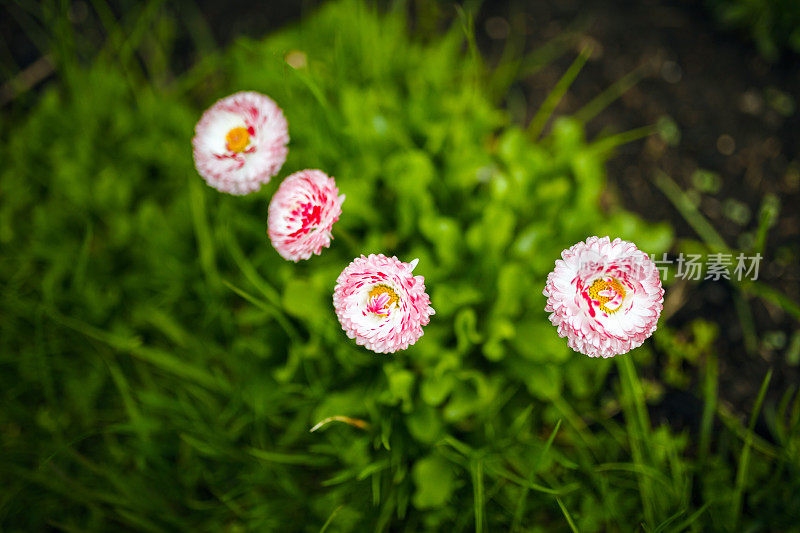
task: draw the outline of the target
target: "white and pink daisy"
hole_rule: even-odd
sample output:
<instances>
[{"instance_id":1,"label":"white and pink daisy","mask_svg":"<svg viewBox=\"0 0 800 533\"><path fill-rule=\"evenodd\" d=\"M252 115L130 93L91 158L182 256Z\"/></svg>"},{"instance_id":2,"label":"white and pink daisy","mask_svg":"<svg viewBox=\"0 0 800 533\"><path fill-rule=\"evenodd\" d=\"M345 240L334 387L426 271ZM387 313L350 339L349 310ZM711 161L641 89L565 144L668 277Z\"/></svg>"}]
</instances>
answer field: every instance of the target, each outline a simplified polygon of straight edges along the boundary
<instances>
[{"instance_id":1,"label":"white and pink daisy","mask_svg":"<svg viewBox=\"0 0 800 533\"><path fill-rule=\"evenodd\" d=\"M562 252L562 260L556 260L554 271L549 274L543 294L547 297L546 311L550 312L550 320L558 329L559 337L567 337L570 348L591 357L611 357L625 353L639 346L655 331L663 305L663 290L658 270L647 254L641 251L632 243L617 238L613 242L607 237L600 238L593 236Z\"/></svg>"},{"instance_id":2,"label":"white and pink daisy","mask_svg":"<svg viewBox=\"0 0 800 533\"><path fill-rule=\"evenodd\" d=\"M411 274L419 259L404 263L395 257L389 258L381 254L355 258L339 275L333 297L333 301L337 316L349 338L354 338L357 343L377 353L390 353L408 348L423 335L423 326L429 323L429 316L435 313L430 304L429 295L425 292L424 277Z\"/></svg>"},{"instance_id":3,"label":"white and pink daisy","mask_svg":"<svg viewBox=\"0 0 800 533\"><path fill-rule=\"evenodd\" d=\"M345 196L340 195L334 179L319 170L303 170L289 176L281 184L269 204L268 219L268 235L274 247L283 258L296 262L307 259L313 254L319 255L323 247L329 247L332 237L331 231L334 223L338 221Z\"/></svg>"},{"instance_id":4,"label":"white and pink daisy","mask_svg":"<svg viewBox=\"0 0 800 533\"><path fill-rule=\"evenodd\" d=\"M195 135L192 141L195 165L199 173L209 185L223 192L238 195L247 194L256 191L279 171L285 160L288 150L286 146L289 140L287 122L281 110L271 98L256 92L239 92L218 101L204 113L195 128Z\"/></svg>"}]
</instances>

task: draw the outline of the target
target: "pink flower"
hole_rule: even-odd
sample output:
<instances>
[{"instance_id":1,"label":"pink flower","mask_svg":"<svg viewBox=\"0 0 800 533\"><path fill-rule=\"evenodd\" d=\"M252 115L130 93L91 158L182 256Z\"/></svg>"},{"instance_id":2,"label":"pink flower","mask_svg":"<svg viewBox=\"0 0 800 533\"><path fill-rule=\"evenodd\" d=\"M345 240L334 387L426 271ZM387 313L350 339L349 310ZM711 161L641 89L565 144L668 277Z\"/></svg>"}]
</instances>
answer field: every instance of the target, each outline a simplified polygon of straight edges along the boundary
<instances>
[{"instance_id":1,"label":"pink flower","mask_svg":"<svg viewBox=\"0 0 800 533\"><path fill-rule=\"evenodd\" d=\"M617 239L591 237L562 252L562 259L555 262L555 270L549 274L543 294L547 297L546 311L550 312L550 320L558 329L559 337L567 337L570 348L592 357L611 357L625 353L639 346L655 331L662 308L664 292L657 269L647 254L639 250L633 243Z\"/></svg>"},{"instance_id":2,"label":"pink flower","mask_svg":"<svg viewBox=\"0 0 800 533\"><path fill-rule=\"evenodd\" d=\"M267 96L254 92L239 92L218 101L204 113L195 128L195 135L192 141L195 165L199 173L209 185L223 192L239 195L247 194L256 191L279 171L285 160L288 150L286 146L289 140L287 122L280 108Z\"/></svg>"},{"instance_id":3,"label":"pink flower","mask_svg":"<svg viewBox=\"0 0 800 533\"><path fill-rule=\"evenodd\" d=\"M419 259L406 264L395 257L389 258L381 254L377 255L372 254L354 259L339 275L334 292L333 301L337 316L348 337L356 339L356 343L378 353L390 353L405 349L416 342L423 334L422 326L429 324L429 316L436 312L431 308L429 297L425 290L424 277L411 274Z\"/></svg>"},{"instance_id":4,"label":"pink flower","mask_svg":"<svg viewBox=\"0 0 800 533\"><path fill-rule=\"evenodd\" d=\"M282 257L295 262L309 258L313 254L319 255L322 248L330 246L332 225L338 220L345 195L339 196L335 180L319 170L304 170L288 176L281 184L270 202L268 214L268 235L274 247Z\"/></svg>"}]
</instances>

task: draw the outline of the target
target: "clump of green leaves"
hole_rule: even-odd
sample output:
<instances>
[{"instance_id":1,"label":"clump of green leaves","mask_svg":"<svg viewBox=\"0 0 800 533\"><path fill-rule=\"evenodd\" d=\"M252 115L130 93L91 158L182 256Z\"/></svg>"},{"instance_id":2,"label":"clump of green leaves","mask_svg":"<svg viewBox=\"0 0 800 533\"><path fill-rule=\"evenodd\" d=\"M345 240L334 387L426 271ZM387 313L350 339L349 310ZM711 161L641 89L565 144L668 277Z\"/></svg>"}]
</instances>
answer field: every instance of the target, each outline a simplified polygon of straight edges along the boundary
<instances>
[{"instance_id":1,"label":"clump of green leaves","mask_svg":"<svg viewBox=\"0 0 800 533\"><path fill-rule=\"evenodd\" d=\"M781 442L769 443L728 416L730 431L711 434L716 408L714 360L706 343L689 345L671 336L664 342L708 363L700 448L687 433L652 424L647 408L650 385L639 378L633 364L654 358L647 346L615 361L597 361L571 352L546 319L542 286L561 250L590 235L620 236L655 254L668 249L672 232L617 208L601 209L605 157L624 136L587 141L581 122L563 116L537 141L489 101L484 67L460 25L427 44L409 38L403 9L379 14L355 0L332 3L314 16L263 41L242 40L161 89L106 52L90 66L72 65L62 84L49 89L11 135L4 123L0 240L3 244L0 365L0 435L4 492L0 497L0 524L27 531L51 526L69 530L298 530L303 531L543 529L626 530L641 522L649 529L755 526L788 528L798 504L798 400L789 398L771 420ZM204 185L192 167L191 131L204 106L236 90L261 90L281 104L290 124L290 154L281 176L303 168L320 168L331 174L347 197L332 248L300 265L283 261L267 242L266 205L279 180L247 198L222 195ZM375 356L347 339L333 313L331 295L338 272L360 253L394 254L406 261L417 258L437 312L418 344L394 356ZM334 419L312 434L314 424L334 415L367 422L351 425Z\"/></svg>"}]
</instances>

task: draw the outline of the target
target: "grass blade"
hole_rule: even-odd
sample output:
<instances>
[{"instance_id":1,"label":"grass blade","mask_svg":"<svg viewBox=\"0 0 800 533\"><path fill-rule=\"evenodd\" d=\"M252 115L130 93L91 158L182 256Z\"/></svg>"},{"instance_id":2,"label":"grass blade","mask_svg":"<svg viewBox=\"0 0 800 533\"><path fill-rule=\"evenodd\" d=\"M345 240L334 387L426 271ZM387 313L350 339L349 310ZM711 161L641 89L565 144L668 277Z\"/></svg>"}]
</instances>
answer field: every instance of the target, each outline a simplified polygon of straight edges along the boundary
<instances>
[{"instance_id":1,"label":"grass blade","mask_svg":"<svg viewBox=\"0 0 800 533\"><path fill-rule=\"evenodd\" d=\"M762 253L765 248L769 229L776 224L780 210L780 201L778 197L772 194L768 194L763 198L759 214L759 220L753 252Z\"/></svg>"},{"instance_id":2,"label":"grass blade","mask_svg":"<svg viewBox=\"0 0 800 533\"><path fill-rule=\"evenodd\" d=\"M560 498L556 497L556 500L570 528L573 533L578 533L579 531L575 523L570 514L563 503Z\"/></svg>"},{"instance_id":3,"label":"grass blade","mask_svg":"<svg viewBox=\"0 0 800 533\"><path fill-rule=\"evenodd\" d=\"M656 125L649 125L605 137L594 141L591 146L592 150L601 153L610 151L624 144L635 141L653 134L657 131Z\"/></svg>"},{"instance_id":4,"label":"grass blade","mask_svg":"<svg viewBox=\"0 0 800 533\"><path fill-rule=\"evenodd\" d=\"M638 67L621 78L592 100L575 113L574 117L583 122L587 122L593 118L609 105L638 83L643 78L645 70L645 64Z\"/></svg>"},{"instance_id":5,"label":"grass blade","mask_svg":"<svg viewBox=\"0 0 800 533\"><path fill-rule=\"evenodd\" d=\"M699 463L704 465L710 449L711 435L717 402L718 376L718 369L716 355L710 354L706 360L706 364L703 389L704 405L701 421L701 426L699 444Z\"/></svg>"},{"instance_id":6,"label":"grass blade","mask_svg":"<svg viewBox=\"0 0 800 533\"><path fill-rule=\"evenodd\" d=\"M526 479L501 468L492 468L490 465L489 470L489 474L495 474L522 487L539 492L547 494L558 495L564 494L574 489L575 485L571 484L560 488L552 488L529 481Z\"/></svg>"},{"instance_id":7,"label":"grass blade","mask_svg":"<svg viewBox=\"0 0 800 533\"><path fill-rule=\"evenodd\" d=\"M707 502L699 509L685 520L672 529L672 533L677 533L686 531L689 527L692 524L699 519L699 518L713 502Z\"/></svg>"},{"instance_id":8,"label":"grass blade","mask_svg":"<svg viewBox=\"0 0 800 533\"><path fill-rule=\"evenodd\" d=\"M280 307L270 305L262 301L224 279L223 284L244 299L263 310L277 321L293 341L299 341L300 337L297 331L294 327L287 319L282 312Z\"/></svg>"},{"instance_id":9,"label":"grass blade","mask_svg":"<svg viewBox=\"0 0 800 533\"><path fill-rule=\"evenodd\" d=\"M251 262L247 259L244 253L234 237L232 232L228 229L225 233L229 251L233 260L250 283L273 305L277 308L282 308L280 293L270 285L258 272Z\"/></svg>"},{"instance_id":10,"label":"grass blade","mask_svg":"<svg viewBox=\"0 0 800 533\"><path fill-rule=\"evenodd\" d=\"M326 457L303 454L294 454L268 451L255 448L250 448L246 451L252 456L262 461L286 465L315 466L320 466L330 464L330 459Z\"/></svg>"},{"instance_id":11,"label":"grass blade","mask_svg":"<svg viewBox=\"0 0 800 533\"><path fill-rule=\"evenodd\" d=\"M336 516L341 510L344 506L345 505L339 505L339 506L335 508L321 528L319 533L325 533L325 532L328 528Z\"/></svg>"},{"instance_id":12,"label":"grass blade","mask_svg":"<svg viewBox=\"0 0 800 533\"><path fill-rule=\"evenodd\" d=\"M800 320L800 305L789 297L775 289L763 283L749 280L738 285L745 293L756 296L782 309L797 320Z\"/></svg>"},{"instance_id":13,"label":"grass blade","mask_svg":"<svg viewBox=\"0 0 800 533\"><path fill-rule=\"evenodd\" d=\"M712 250L720 252L728 250L728 247L723 239L713 226L701 213L679 186L666 174L662 172L657 172L654 179L656 185L677 209L695 231Z\"/></svg>"},{"instance_id":14,"label":"grass blade","mask_svg":"<svg viewBox=\"0 0 800 533\"><path fill-rule=\"evenodd\" d=\"M574 61L556 85L550 92L533 118L528 128L528 133L531 139L536 140L539 138L548 120L568 89L571 85L588 59L591 55L591 49L587 46Z\"/></svg>"},{"instance_id":15,"label":"grass blade","mask_svg":"<svg viewBox=\"0 0 800 533\"><path fill-rule=\"evenodd\" d=\"M753 439L754 428L772 375L771 368L767 373L760 388L749 423L747 434L738 467L731 509L731 517L733 529L737 528L741 510L744 491Z\"/></svg>"},{"instance_id":16,"label":"grass blade","mask_svg":"<svg viewBox=\"0 0 800 533\"><path fill-rule=\"evenodd\" d=\"M206 214L204 192L201 187L200 180L193 176L189 180L190 184L189 189L192 218L200 259L200 263L210 288L215 289L219 287L220 281L219 274L216 266L215 253L215 249L211 233L210 227L206 218Z\"/></svg>"},{"instance_id":17,"label":"grass blade","mask_svg":"<svg viewBox=\"0 0 800 533\"><path fill-rule=\"evenodd\" d=\"M226 389L230 387L222 382L216 377L206 372L202 369L161 349L153 348L141 345L140 340L136 338L124 338L102 330L84 322L73 318L64 316L51 310L48 315L55 321L62 325L108 345L114 349L131 355L176 376L204 386L212 390Z\"/></svg>"},{"instance_id":18,"label":"grass blade","mask_svg":"<svg viewBox=\"0 0 800 533\"><path fill-rule=\"evenodd\" d=\"M673 522L679 518L684 514L685 514L686 510L680 510L669 517L656 527L653 531L653 533L659 533L664 530Z\"/></svg>"},{"instance_id":19,"label":"grass blade","mask_svg":"<svg viewBox=\"0 0 800 533\"><path fill-rule=\"evenodd\" d=\"M749 303L742 293L737 291L732 294L736 311L741 325L744 339L744 343L746 351L749 355L755 355L758 347L758 339L751 308Z\"/></svg>"},{"instance_id":20,"label":"grass blade","mask_svg":"<svg viewBox=\"0 0 800 533\"><path fill-rule=\"evenodd\" d=\"M644 392L638 379L634 365L630 356L624 356L621 358L617 358L623 395L623 408L629 436L632 457L637 471L637 476L641 498L644 508L645 521L649 524L655 524L657 512L657 494L654 490L651 481L651 477L642 473L651 468L646 451L652 449L650 441L650 423L645 404Z\"/></svg>"},{"instance_id":21,"label":"grass blade","mask_svg":"<svg viewBox=\"0 0 800 533\"><path fill-rule=\"evenodd\" d=\"M531 487L528 485L524 485L516 506L511 531L517 531L521 525L522 517L524 514L525 504ZM562 419L559 419L547 440L545 445L536 462L529 478L529 482L533 485L533 478L537 472L543 459L549 451L551 446L560 427Z\"/></svg>"},{"instance_id":22,"label":"grass blade","mask_svg":"<svg viewBox=\"0 0 800 533\"><path fill-rule=\"evenodd\" d=\"M473 487L475 522L475 529L476 533L482 533L484 530L484 517L485 501L483 477L483 463L482 459L474 459L471 463L470 467Z\"/></svg>"}]
</instances>

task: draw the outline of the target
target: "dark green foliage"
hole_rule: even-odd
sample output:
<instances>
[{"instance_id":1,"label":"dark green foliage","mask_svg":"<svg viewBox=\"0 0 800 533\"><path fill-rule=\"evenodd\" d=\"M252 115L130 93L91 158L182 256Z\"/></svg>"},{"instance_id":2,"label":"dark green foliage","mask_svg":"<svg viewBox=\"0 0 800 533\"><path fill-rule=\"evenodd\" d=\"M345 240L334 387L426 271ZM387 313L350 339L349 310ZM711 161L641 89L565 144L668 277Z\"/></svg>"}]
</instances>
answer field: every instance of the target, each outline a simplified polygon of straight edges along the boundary
<instances>
[{"instance_id":1,"label":"dark green foliage","mask_svg":"<svg viewBox=\"0 0 800 533\"><path fill-rule=\"evenodd\" d=\"M129 63L104 52L91 66L68 65L64 83L48 89L20 123L3 122L0 224L2 295L0 299L0 528L10 531L65 530L312 531L568 530L572 525L582 531L756 528L781 531L797 525L800 402L790 389L783 404L764 411L777 442L771 444L727 414L724 432L716 425L716 364L706 323L697 323L692 341L669 329L656 345L666 351L676 384L682 360L706 365L704 387L696 392L709 413L699 434L651 424L646 404L659 394L654 382L639 380L635 367L654 363L650 344L614 361L589 359L568 349L547 320L541 288L561 250L590 235L620 236L655 254L673 242L668 226L646 224L627 211L600 209L605 159L615 139L586 142L581 122L564 117L536 144L486 98L484 67L465 50L460 26L428 45L409 39L401 11L379 16L356 0L330 4L298 26L262 41L243 40L165 88L143 81ZM315 166L332 174L347 197L331 249L299 265L282 260L266 240L266 208L279 179L247 198L224 195L204 185L192 166L190 141L195 120L214 99L242 89L268 93L282 106L290 124L290 155L281 175ZM330 299L336 277L355 255L374 252L421 260L415 273L424 275L436 314L417 345L394 356L376 356L348 340L335 317ZM334 420L312 434L310 428L330 415L368 421L366 430ZM295 70L283 60L290 52L307 63Z\"/></svg>"},{"instance_id":2,"label":"dark green foliage","mask_svg":"<svg viewBox=\"0 0 800 533\"><path fill-rule=\"evenodd\" d=\"M760 53L769 60L776 60L784 49L800 54L800 3L795 0L705 0L717 17L725 26L740 29L749 34L750 38L754 41Z\"/></svg>"}]
</instances>

